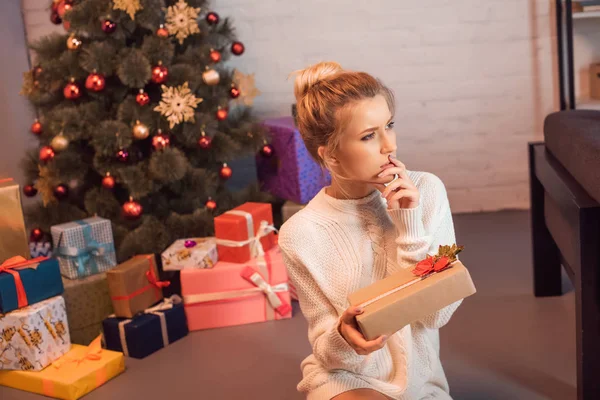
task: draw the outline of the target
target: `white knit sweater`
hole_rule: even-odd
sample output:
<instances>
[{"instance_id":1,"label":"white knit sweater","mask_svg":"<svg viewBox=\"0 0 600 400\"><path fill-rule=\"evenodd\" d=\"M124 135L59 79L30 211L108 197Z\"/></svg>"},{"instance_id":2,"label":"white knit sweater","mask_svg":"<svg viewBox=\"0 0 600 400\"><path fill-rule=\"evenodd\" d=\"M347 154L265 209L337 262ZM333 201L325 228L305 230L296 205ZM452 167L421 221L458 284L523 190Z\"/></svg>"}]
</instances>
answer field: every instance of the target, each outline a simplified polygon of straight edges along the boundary
<instances>
[{"instance_id":1,"label":"white knit sweater","mask_svg":"<svg viewBox=\"0 0 600 400\"><path fill-rule=\"evenodd\" d=\"M308 338L314 352L301 363L303 378L296 389L307 394L307 400L325 400L351 389L362 388L374 389L394 399L410 400L433 399L451 399L448 385L439 357L439 328L446 324L461 302L457 302L404 328L389 338L384 348L365 356L357 354L336 329L342 312L349 307L347 295L391 274L401 268L410 268L429 254L437 254L438 246L455 244L454 226L444 184L436 175L427 172L407 171L421 194L420 206L410 209L387 210L386 202L377 190L363 199L343 200L332 198L322 189L308 205L289 219L280 229L279 242L292 284L296 287L301 309L308 323Z\"/></svg>"}]
</instances>

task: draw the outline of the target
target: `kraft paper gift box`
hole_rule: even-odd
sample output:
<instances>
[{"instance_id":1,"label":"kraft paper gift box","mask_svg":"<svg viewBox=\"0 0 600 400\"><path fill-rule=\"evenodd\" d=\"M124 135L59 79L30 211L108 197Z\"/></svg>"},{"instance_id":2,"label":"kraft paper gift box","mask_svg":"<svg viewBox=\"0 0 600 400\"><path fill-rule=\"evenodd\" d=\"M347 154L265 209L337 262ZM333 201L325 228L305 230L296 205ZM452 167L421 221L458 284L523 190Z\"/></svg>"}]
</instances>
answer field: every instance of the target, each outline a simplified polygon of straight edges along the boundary
<instances>
[{"instance_id":1,"label":"kraft paper gift box","mask_svg":"<svg viewBox=\"0 0 600 400\"><path fill-rule=\"evenodd\" d=\"M364 310L363 314L357 315L356 320L361 331L367 340L372 340L384 334L391 335L406 326L440 310L445 307L476 292L475 288L468 271L460 261L456 260L447 268L439 272L428 274L423 277L417 276L409 269L402 270L353 293L347 298L352 306L362 306Z\"/></svg>"},{"instance_id":2,"label":"kraft paper gift box","mask_svg":"<svg viewBox=\"0 0 600 400\"><path fill-rule=\"evenodd\" d=\"M238 263L244 263L258 256L261 252L269 250L277 243L274 233L272 207L270 203L260 203L248 202L214 218L214 223L219 261Z\"/></svg>"},{"instance_id":3,"label":"kraft paper gift box","mask_svg":"<svg viewBox=\"0 0 600 400\"><path fill-rule=\"evenodd\" d=\"M109 289L115 315L119 317L131 318L137 313L153 305L163 299L162 288L170 284L169 282L159 281L157 268L154 254L137 255L120 264L115 268L107 272L107 277Z\"/></svg>"},{"instance_id":4,"label":"kraft paper gift box","mask_svg":"<svg viewBox=\"0 0 600 400\"><path fill-rule=\"evenodd\" d=\"M116 258L111 224L110 220L98 217L93 217L54 226L50 227L54 248L54 255L58 258L62 275L70 279L76 279L108 271L116 265Z\"/></svg>"},{"instance_id":5,"label":"kraft paper gift box","mask_svg":"<svg viewBox=\"0 0 600 400\"><path fill-rule=\"evenodd\" d=\"M55 259L50 259L43 257L27 260L20 256L16 256L9 259L0 265L0 313L5 313L34 304L46 299L59 295L63 293L63 288L58 261Z\"/></svg>"},{"instance_id":6,"label":"kraft paper gift box","mask_svg":"<svg viewBox=\"0 0 600 400\"><path fill-rule=\"evenodd\" d=\"M19 186L13 179L0 179L0 264L12 256L21 256L25 258L29 258L29 247L27 233L26 233Z\"/></svg>"},{"instance_id":7,"label":"kraft paper gift box","mask_svg":"<svg viewBox=\"0 0 600 400\"><path fill-rule=\"evenodd\" d=\"M288 275L278 246L265 253L263 257L259 257L243 264L219 261L213 269L197 270L181 270L181 278L184 306L190 331L291 318L292 313L288 283Z\"/></svg>"},{"instance_id":8,"label":"kraft paper gift box","mask_svg":"<svg viewBox=\"0 0 600 400\"><path fill-rule=\"evenodd\" d=\"M176 240L173 244L166 249L161 255L163 270L168 271L187 269L210 268L218 261L218 257L216 241L215 237L207 237L203 238L192 238Z\"/></svg>"},{"instance_id":9,"label":"kraft paper gift box","mask_svg":"<svg viewBox=\"0 0 600 400\"><path fill-rule=\"evenodd\" d=\"M103 327L104 339L107 349L123 352L126 357L143 358L184 337L188 334L187 323L181 297L176 295L165 299L160 303L139 313L132 319L126 319L114 317L109 317L103 321Z\"/></svg>"},{"instance_id":10,"label":"kraft paper gift box","mask_svg":"<svg viewBox=\"0 0 600 400\"><path fill-rule=\"evenodd\" d=\"M54 398L69 400L76 400L99 387L125 370L124 358L122 353L102 349L100 335L88 346L72 345L70 351L47 368L40 372L12 371L0 371L0 385L35 393Z\"/></svg>"},{"instance_id":11,"label":"kraft paper gift box","mask_svg":"<svg viewBox=\"0 0 600 400\"><path fill-rule=\"evenodd\" d=\"M294 117L284 117L265 120L263 124L269 132L274 153L270 158L258 154L256 158L258 180L262 183L262 190L286 200L290 200L300 204L306 204L325 186L329 185L331 181L329 173L321 168L312 158L305 146L298 128L294 125Z\"/></svg>"},{"instance_id":12,"label":"kraft paper gift box","mask_svg":"<svg viewBox=\"0 0 600 400\"><path fill-rule=\"evenodd\" d=\"M69 351L71 344L68 329L68 324L64 301L60 295L24 308L2 315L0 319L0 330L2 334L0 344L0 370L15 370L40 371L60 357Z\"/></svg>"},{"instance_id":13,"label":"kraft paper gift box","mask_svg":"<svg viewBox=\"0 0 600 400\"><path fill-rule=\"evenodd\" d=\"M63 282L65 290L63 296L65 300L70 332L71 342L77 344L84 345L88 345L102 332L102 321L113 312L112 302L109 294L108 283L106 273L103 273L77 280L72 280L63 278Z\"/></svg>"}]
</instances>

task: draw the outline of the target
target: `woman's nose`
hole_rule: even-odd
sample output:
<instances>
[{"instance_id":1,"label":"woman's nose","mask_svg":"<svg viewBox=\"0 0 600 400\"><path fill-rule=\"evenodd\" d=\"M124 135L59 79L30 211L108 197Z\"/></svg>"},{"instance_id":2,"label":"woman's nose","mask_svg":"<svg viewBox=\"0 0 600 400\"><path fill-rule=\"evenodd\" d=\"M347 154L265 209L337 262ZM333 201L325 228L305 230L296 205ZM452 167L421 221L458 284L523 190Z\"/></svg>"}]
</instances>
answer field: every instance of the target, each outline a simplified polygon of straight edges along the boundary
<instances>
[{"instance_id":1,"label":"woman's nose","mask_svg":"<svg viewBox=\"0 0 600 400\"><path fill-rule=\"evenodd\" d=\"M395 153L396 149L395 141L389 138L385 137L384 136L381 146L381 153L384 154Z\"/></svg>"}]
</instances>

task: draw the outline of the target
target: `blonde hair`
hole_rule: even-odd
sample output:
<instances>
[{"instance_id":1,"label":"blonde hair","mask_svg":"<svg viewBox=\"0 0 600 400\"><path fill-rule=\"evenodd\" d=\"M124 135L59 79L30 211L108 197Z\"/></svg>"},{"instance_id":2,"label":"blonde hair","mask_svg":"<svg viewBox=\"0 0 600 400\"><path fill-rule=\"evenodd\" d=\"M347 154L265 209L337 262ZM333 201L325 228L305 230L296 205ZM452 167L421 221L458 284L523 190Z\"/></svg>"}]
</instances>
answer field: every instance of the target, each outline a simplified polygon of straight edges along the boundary
<instances>
[{"instance_id":1,"label":"blonde hair","mask_svg":"<svg viewBox=\"0 0 600 400\"><path fill-rule=\"evenodd\" d=\"M394 93L380 81L367 73L344 70L337 62L320 62L302 70L295 71L290 75L295 74L294 92L296 100L297 116L297 125L307 149L311 155L319 164L332 172L326 159L321 158L318 153L318 148L323 145L329 154L333 156L339 147L340 137L348 122L347 112L357 101L383 95L393 116L395 109Z\"/></svg>"}]
</instances>

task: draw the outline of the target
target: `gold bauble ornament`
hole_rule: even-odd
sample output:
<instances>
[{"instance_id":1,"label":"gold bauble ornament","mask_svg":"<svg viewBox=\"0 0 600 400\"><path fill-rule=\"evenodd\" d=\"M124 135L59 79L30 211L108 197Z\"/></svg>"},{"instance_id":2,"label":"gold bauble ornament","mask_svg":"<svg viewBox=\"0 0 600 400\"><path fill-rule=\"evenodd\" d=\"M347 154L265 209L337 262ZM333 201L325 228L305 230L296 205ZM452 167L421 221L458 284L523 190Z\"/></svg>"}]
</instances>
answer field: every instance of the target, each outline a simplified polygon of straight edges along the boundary
<instances>
[{"instance_id":1,"label":"gold bauble ornament","mask_svg":"<svg viewBox=\"0 0 600 400\"><path fill-rule=\"evenodd\" d=\"M207 69L202 75L203 81L208 85L217 85L220 81L220 76L218 72L216 70L212 69Z\"/></svg>"},{"instance_id":2,"label":"gold bauble ornament","mask_svg":"<svg viewBox=\"0 0 600 400\"><path fill-rule=\"evenodd\" d=\"M149 128L138 120L134 126L133 129L133 135L135 139L141 140L146 139L149 135Z\"/></svg>"},{"instance_id":3,"label":"gold bauble ornament","mask_svg":"<svg viewBox=\"0 0 600 400\"><path fill-rule=\"evenodd\" d=\"M74 34L71 34L67 40L67 48L70 50L77 50L81 47L82 43L82 41L77 38Z\"/></svg>"},{"instance_id":4,"label":"gold bauble ornament","mask_svg":"<svg viewBox=\"0 0 600 400\"><path fill-rule=\"evenodd\" d=\"M69 144L69 140L61 133L60 134L54 137L51 142L50 145L54 151L58 152L63 151L67 148Z\"/></svg>"}]
</instances>

